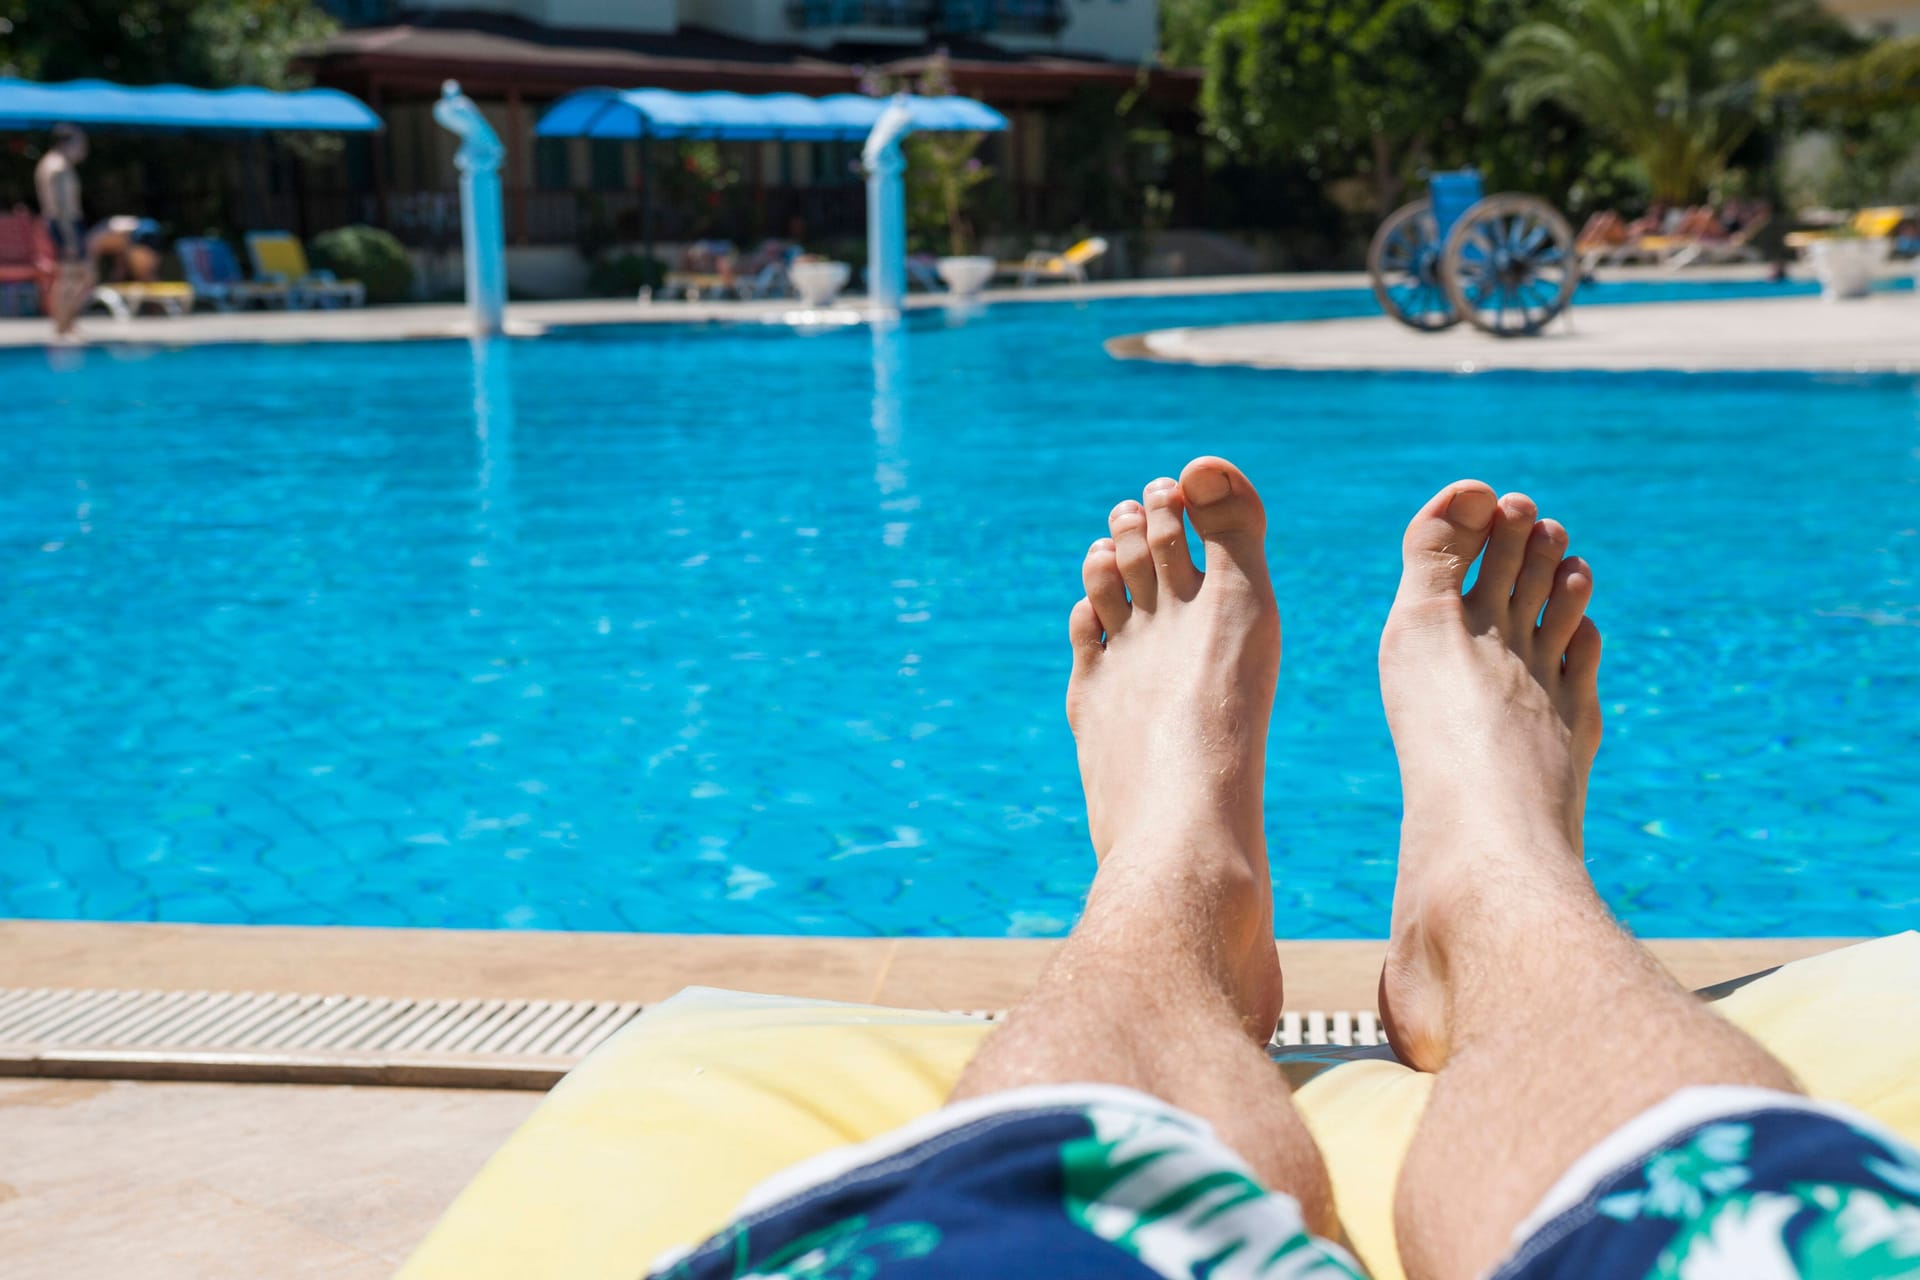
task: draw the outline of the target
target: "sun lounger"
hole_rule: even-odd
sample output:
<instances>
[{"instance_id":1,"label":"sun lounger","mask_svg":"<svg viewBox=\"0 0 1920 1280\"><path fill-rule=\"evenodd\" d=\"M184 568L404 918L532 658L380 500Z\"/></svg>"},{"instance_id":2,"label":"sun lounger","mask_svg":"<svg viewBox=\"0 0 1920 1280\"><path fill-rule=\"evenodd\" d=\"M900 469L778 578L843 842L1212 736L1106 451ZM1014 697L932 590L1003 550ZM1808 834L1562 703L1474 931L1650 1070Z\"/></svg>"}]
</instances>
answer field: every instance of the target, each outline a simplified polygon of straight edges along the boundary
<instances>
[{"instance_id":1,"label":"sun lounger","mask_svg":"<svg viewBox=\"0 0 1920 1280\"><path fill-rule=\"evenodd\" d=\"M1059 280L1084 284L1087 279L1087 266L1108 252L1109 244L1103 237L1094 236L1080 241L1061 253L1042 250L1031 251L1022 262L999 264L999 274L1020 274L1022 287L1029 286L1039 280Z\"/></svg>"},{"instance_id":2,"label":"sun lounger","mask_svg":"<svg viewBox=\"0 0 1920 1280\"><path fill-rule=\"evenodd\" d=\"M833 1147L869 1140L940 1106L992 1023L959 1015L696 990L657 1004L595 1050L511 1137L403 1266L396 1280L514 1280L537 1273L579 1280L622 1280L635 1274L635 1261L690 1246L726 1221L749 1189L784 1167ZM1908 933L1789 964L1754 980L1708 990L1724 1014L1781 1057L1813 1096L1859 1107L1909 1138L1920 1137L1920 1035L1911 1030L1911 993L1920 978L1920 936ZM1394 1179L1380 1173L1399 1166L1433 1081L1394 1062L1370 1010L1347 1015L1291 1014L1280 1039L1304 1040L1311 1049L1268 1051L1290 1082L1327 1161L1344 1223L1372 1276L1400 1276L1392 1223Z\"/></svg>"},{"instance_id":3,"label":"sun lounger","mask_svg":"<svg viewBox=\"0 0 1920 1280\"><path fill-rule=\"evenodd\" d=\"M687 245L678 256L673 267L666 273L660 293L662 297L679 296L691 300L703 297L720 297L738 292L740 285L735 270L736 249L729 241L705 240Z\"/></svg>"},{"instance_id":4,"label":"sun lounger","mask_svg":"<svg viewBox=\"0 0 1920 1280\"><path fill-rule=\"evenodd\" d=\"M795 292L789 273L790 266L805 254L799 245L787 240L768 239L738 263L734 270L734 287L743 297L761 299L790 296Z\"/></svg>"},{"instance_id":5,"label":"sun lounger","mask_svg":"<svg viewBox=\"0 0 1920 1280\"><path fill-rule=\"evenodd\" d=\"M363 306L365 301L365 286L358 280L340 280L329 270L310 268L300 239L284 232L254 232L247 235L247 245L257 281L283 283L291 291L291 304L296 307Z\"/></svg>"},{"instance_id":6,"label":"sun lounger","mask_svg":"<svg viewBox=\"0 0 1920 1280\"><path fill-rule=\"evenodd\" d=\"M292 297L289 286L281 282L253 281L246 279L233 252L223 240L187 236L177 241L175 247L196 300L203 300L222 312L253 305L287 307Z\"/></svg>"},{"instance_id":7,"label":"sun lounger","mask_svg":"<svg viewBox=\"0 0 1920 1280\"><path fill-rule=\"evenodd\" d=\"M192 311L196 300L195 290L188 282L116 282L96 286L90 295L89 302L101 305L118 320L126 320L150 307L167 316L179 316Z\"/></svg>"},{"instance_id":8,"label":"sun lounger","mask_svg":"<svg viewBox=\"0 0 1920 1280\"><path fill-rule=\"evenodd\" d=\"M1898 206L1880 206L1860 209L1853 214L1842 227L1800 230L1788 234L1785 238L1786 247L1803 252L1817 241L1842 236L1865 238L1891 238L1902 222L1913 215L1910 209Z\"/></svg>"},{"instance_id":9,"label":"sun lounger","mask_svg":"<svg viewBox=\"0 0 1920 1280\"><path fill-rule=\"evenodd\" d=\"M1642 238L1641 245L1654 254L1659 266L1669 270L1677 270L1693 263L1719 264L1760 260L1762 254L1755 240L1771 221L1771 212L1762 208L1732 232L1716 233L1709 229L1696 234Z\"/></svg>"}]
</instances>

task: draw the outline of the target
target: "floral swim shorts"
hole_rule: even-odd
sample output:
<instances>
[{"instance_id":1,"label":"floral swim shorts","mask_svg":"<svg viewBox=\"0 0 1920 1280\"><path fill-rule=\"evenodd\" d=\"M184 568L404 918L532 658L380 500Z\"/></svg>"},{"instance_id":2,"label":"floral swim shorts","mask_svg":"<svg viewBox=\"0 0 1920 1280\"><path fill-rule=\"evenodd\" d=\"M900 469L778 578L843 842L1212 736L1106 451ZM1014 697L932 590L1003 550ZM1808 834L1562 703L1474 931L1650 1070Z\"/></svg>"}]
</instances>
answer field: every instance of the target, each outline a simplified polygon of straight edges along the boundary
<instances>
[{"instance_id":1,"label":"floral swim shorts","mask_svg":"<svg viewBox=\"0 0 1920 1280\"><path fill-rule=\"evenodd\" d=\"M1265 1190L1205 1123L1143 1094L1104 1085L1013 1090L951 1106L872 1143L827 1154L776 1177L751 1195L730 1227L654 1272L658 1280L902 1280L1013 1276L1205 1280L1345 1280L1366 1274L1344 1248L1311 1235L1293 1198ZM1870 1121L1837 1107L1765 1090L1719 1087L1685 1090L1637 1117L1573 1165L1521 1229L1495 1280L1793 1280L1920 1279L1920 1155Z\"/></svg>"}]
</instances>

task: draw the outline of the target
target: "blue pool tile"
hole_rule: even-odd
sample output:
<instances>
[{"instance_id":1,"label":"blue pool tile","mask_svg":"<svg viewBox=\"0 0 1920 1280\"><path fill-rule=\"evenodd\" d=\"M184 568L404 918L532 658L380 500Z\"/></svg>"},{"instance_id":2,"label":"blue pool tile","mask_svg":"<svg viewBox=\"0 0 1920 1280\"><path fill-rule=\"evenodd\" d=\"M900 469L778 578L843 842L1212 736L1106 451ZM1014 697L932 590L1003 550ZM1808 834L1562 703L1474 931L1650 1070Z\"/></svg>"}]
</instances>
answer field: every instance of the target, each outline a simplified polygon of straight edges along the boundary
<instances>
[{"instance_id":1,"label":"blue pool tile","mask_svg":"<svg viewBox=\"0 0 1920 1280\"><path fill-rule=\"evenodd\" d=\"M1054 931L1079 910L1092 865L1062 705L1065 612L1078 594L1078 556L1114 501L1205 449L1284 483L1289 509L1269 542L1288 638L1268 779L1277 919L1291 937L1378 935L1389 911L1400 796L1372 663L1406 512L1442 483L1468 472L1535 493L1597 569L1608 729L1592 791L1588 857L1602 888L1642 933L1873 933L1915 923L1913 707L1920 696L1920 538L1912 529L1914 380L1783 376L1319 377L1115 364L1100 339L1170 325L1366 314L1364 290L1000 308L967 325L913 330L879 352L864 332L811 343L677 326L554 336L510 345L512 412L478 419L466 344L186 350L63 376L32 355L0 353L15 429L0 435L0 547L63 541L60 554L14 552L0 622L19 660L0 671L0 908L23 913L494 927L983 934ZM1758 289L1683 284L1590 291L1589 302ZM898 401L875 388L875 355L899 361ZM87 478L92 532L77 532L75 477ZM285 395L312 382L334 389L320 401Z\"/></svg>"}]
</instances>

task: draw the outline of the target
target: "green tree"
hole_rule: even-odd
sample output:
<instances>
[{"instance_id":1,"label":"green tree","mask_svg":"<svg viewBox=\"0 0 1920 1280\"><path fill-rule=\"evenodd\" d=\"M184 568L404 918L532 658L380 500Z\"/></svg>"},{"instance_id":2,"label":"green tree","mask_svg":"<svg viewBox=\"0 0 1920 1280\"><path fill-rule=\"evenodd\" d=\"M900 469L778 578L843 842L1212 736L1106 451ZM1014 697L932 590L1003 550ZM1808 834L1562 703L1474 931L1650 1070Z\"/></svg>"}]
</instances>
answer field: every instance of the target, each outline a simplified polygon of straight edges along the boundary
<instances>
[{"instance_id":1,"label":"green tree","mask_svg":"<svg viewBox=\"0 0 1920 1280\"><path fill-rule=\"evenodd\" d=\"M907 161L904 190L909 231L917 242L939 244L943 230L948 254L963 255L971 253L973 229L970 214L974 191L993 177L994 171L976 156L986 135L975 132L928 131L911 133L902 145ZM945 50L934 52L917 79L908 84L887 77L869 76L862 87L876 97L905 89L925 97L949 96L955 91Z\"/></svg>"},{"instance_id":2,"label":"green tree","mask_svg":"<svg viewBox=\"0 0 1920 1280\"><path fill-rule=\"evenodd\" d=\"M1364 173L1371 179L1378 208L1395 204L1408 178L1421 168L1466 161L1463 121L1483 60L1522 16L1527 0L1168 0L1162 34L1170 60L1201 63L1206 76L1200 100L1209 133L1231 152L1252 160L1298 160L1323 179Z\"/></svg>"},{"instance_id":3,"label":"green tree","mask_svg":"<svg viewBox=\"0 0 1920 1280\"><path fill-rule=\"evenodd\" d=\"M0 72L45 81L95 77L136 84L171 82L213 88L242 84L295 88L298 78L290 68L291 55L301 46L324 38L335 25L313 0L0 0Z\"/></svg>"},{"instance_id":4,"label":"green tree","mask_svg":"<svg viewBox=\"0 0 1920 1280\"><path fill-rule=\"evenodd\" d=\"M1920 35L1879 41L1855 55L1838 59L1792 58L1773 65L1760 79L1763 93L1789 126L1804 126L1826 135L1832 145L1827 163L1802 167L1790 192L1797 202L1848 206L1920 201Z\"/></svg>"},{"instance_id":5,"label":"green tree","mask_svg":"<svg viewBox=\"0 0 1920 1280\"><path fill-rule=\"evenodd\" d=\"M1504 100L1511 118L1520 119L1550 102L1578 117L1597 136L1633 158L1656 202L1685 203L1704 195L1720 177L1734 151L1754 132L1761 119L1758 77L1769 66L1792 52L1842 47L1849 38L1812 0L1565 0L1555 15L1520 24L1507 36L1486 66L1488 92Z\"/></svg>"},{"instance_id":6,"label":"green tree","mask_svg":"<svg viewBox=\"0 0 1920 1280\"><path fill-rule=\"evenodd\" d=\"M1792 56L1767 69L1760 80L1766 98L1784 103L1815 117L1851 121L1920 103L1920 35L1879 41L1854 56L1835 60Z\"/></svg>"},{"instance_id":7,"label":"green tree","mask_svg":"<svg viewBox=\"0 0 1920 1280\"><path fill-rule=\"evenodd\" d=\"M313 0L0 0L0 73L47 81L97 77L131 84L180 83L209 89L244 84L296 89L306 82L292 66L292 57L304 44L319 41L334 25ZM262 187L269 171L261 152L317 157L333 153L341 144L335 135L291 136L261 147L205 135L133 134L97 131L85 175L89 215L148 210L154 202L170 211L181 235L224 225L231 216L226 192ZM32 197L31 171L40 138L25 148L0 153L0 207Z\"/></svg>"}]
</instances>

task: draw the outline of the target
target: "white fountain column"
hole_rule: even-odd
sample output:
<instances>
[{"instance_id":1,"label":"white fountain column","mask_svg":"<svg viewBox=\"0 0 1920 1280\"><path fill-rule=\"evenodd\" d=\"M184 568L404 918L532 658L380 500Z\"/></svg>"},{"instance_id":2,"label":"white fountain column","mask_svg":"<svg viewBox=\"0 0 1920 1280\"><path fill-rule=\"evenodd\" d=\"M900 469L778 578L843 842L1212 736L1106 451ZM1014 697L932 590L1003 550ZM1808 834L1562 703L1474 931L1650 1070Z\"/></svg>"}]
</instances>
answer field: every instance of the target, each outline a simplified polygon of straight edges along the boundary
<instances>
[{"instance_id":1,"label":"white fountain column","mask_svg":"<svg viewBox=\"0 0 1920 1280\"><path fill-rule=\"evenodd\" d=\"M863 165L866 175L868 212L868 301L877 321L897 316L903 305L906 286L906 223L903 176L907 164L900 145L913 126L907 95L894 95L870 131L863 148Z\"/></svg>"},{"instance_id":2,"label":"white fountain column","mask_svg":"<svg viewBox=\"0 0 1920 1280\"><path fill-rule=\"evenodd\" d=\"M477 106L461 92L457 81L447 80L434 110L435 121L463 140L454 160L460 177L466 296L475 336L497 335L503 331L506 291L503 220L499 168L506 150Z\"/></svg>"}]
</instances>

